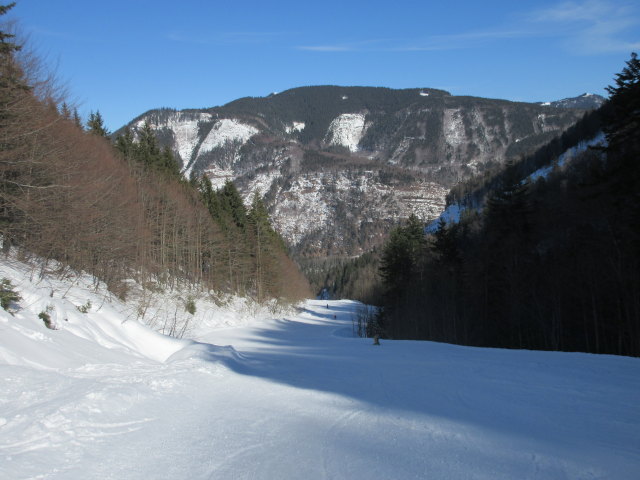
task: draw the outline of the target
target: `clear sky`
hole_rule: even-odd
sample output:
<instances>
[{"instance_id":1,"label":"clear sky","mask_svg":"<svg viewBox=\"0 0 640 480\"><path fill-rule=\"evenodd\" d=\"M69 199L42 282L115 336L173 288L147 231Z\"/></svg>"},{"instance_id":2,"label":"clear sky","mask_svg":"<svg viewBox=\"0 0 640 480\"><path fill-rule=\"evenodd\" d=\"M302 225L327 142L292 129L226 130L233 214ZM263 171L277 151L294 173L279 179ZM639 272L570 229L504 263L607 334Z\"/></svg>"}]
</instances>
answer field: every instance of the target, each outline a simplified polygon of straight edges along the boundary
<instances>
[{"instance_id":1,"label":"clear sky","mask_svg":"<svg viewBox=\"0 0 640 480\"><path fill-rule=\"evenodd\" d=\"M469 0L306 1L200 0L18 0L10 16L18 20L22 30L30 36L30 43L52 64L56 64L59 76L65 81L83 116L92 110L100 110L110 131L118 128L145 111L156 107L191 108L218 106L243 96L262 96L299 86L311 85L382 86L394 88L428 87L445 89L456 95L467 95L523 101L556 100L588 92L602 94L633 51L640 51L640 3L636 0L515 1Z\"/></svg>"}]
</instances>

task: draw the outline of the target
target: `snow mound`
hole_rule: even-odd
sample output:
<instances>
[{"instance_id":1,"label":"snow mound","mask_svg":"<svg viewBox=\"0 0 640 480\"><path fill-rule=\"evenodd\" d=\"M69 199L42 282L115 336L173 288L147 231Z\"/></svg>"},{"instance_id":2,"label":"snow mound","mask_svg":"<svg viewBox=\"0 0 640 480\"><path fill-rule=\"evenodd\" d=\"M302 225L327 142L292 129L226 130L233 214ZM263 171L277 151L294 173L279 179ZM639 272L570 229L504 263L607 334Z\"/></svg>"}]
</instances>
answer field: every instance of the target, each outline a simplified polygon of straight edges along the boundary
<instances>
[{"instance_id":1,"label":"snow mound","mask_svg":"<svg viewBox=\"0 0 640 480\"><path fill-rule=\"evenodd\" d=\"M31 266L19 262L3 260L0 264L0 277L9 279L21 298L12 314L0 309L0 327L4 341L0 345L0 361L7 364L29 366L45 369L68 368L98 361L111 361L124 358L142 358L162 362L189 343L188 342L165 336L131 318L130 308L109 294L103 285L96 287L92 278L87 275L75 276L71 279L60 279L53 275L46 274L41 277L40 266ZM51 328L47 328L42 318L45 314L49 317Z\"/></svg>"}]
</instances>

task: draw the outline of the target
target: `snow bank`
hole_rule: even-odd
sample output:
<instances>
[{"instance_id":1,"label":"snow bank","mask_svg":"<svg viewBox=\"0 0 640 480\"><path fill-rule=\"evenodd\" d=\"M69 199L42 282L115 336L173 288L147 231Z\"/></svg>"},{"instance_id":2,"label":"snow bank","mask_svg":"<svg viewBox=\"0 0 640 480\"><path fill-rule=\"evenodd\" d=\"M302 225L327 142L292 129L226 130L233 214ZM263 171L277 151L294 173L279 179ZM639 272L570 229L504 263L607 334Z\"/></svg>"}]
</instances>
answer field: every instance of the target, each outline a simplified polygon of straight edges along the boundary
<instances>
[{"instance_id":1,"label":"snow bank","mask_svg":"<svg viewBox=\"0 0 640 480\"><path fill-rule=\"evenodd\" d=\"M48 274L41 276L41 265L28 265L17 261L3 260L0 264L0 277L9 279L21 297L12 315L0 309L0 321L3 337L12 340L0 343L0 357L6 364L35 366L47 369L77 366L86 362L105 361L116 358L142 357L161 362L185 346L186 342L160 334L131 318L131 308L110 295L103 285L96 286L89 275L69 275L64 280ZM48 315L54 329L47 328L41 318L42 313Z\"/></svg>"}]
</instances>

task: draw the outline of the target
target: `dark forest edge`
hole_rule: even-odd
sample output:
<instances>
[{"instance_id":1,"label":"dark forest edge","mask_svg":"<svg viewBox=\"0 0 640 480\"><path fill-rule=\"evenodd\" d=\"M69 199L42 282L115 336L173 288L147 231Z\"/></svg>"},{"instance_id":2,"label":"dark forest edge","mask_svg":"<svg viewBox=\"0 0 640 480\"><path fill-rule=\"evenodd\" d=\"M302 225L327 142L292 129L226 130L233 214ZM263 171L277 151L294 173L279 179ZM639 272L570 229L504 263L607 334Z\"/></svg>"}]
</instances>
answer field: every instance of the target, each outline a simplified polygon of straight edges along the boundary
<instances>
[{"instance_id":1,"label":"dark forest edge","mask_svg":"<svg viewBox=\"0 0 640 480\"><path fill-rule=\"evenodd\" d=\"M288 255L282 240L271 226L264 206L258 197L247 209L232 183L215 192L206 178L183 179L171 151L160 147L150 128L143 128L136 139L127 131L112 142L98 112L91 114L85 129L76 112L52 86L45 88L29 75L31 58L24 58L13 34L0 30L0 232L3 250L17 249L24 256L35 255L44 260L56 260L62 271L67 268L90 273L107 284L113 293L126 298L128 279L134 278L144 285L149 282L165 288L173 288L181 284L196 285L205 289L249 296L261 301L273 298L295 301L309 296L308 283ZM12 8L11 4L0 8L0 16Z\"/></svg>"},{"instance_id":2,"label":"dark forest edge","mask_svg":"<svg viewBox=\"0 0 640 480\"><path fill-rule=\"evenodd\" d=\"M436 234L425 236L423 223L415 217L393 231L383 249L380 262L380 276L384 293L380 298L381 313L369 330L395 339L422 339L488 347L574 351L639 356L640 352L640 160L640 62L634 52L622 72L615 76L615 85L607 88L610 95L609 101L594 113L589 114L562 138L555 140L536 154L509 165L493 175L455 187L450 197L473 197L471 204L482 205L481 211L469 209L458 224L441 223ZM532 182L526 176L578 140L590 140L598 130L605 132L607 143L604 147L588 149L568 165Z\"/></svg>"}]
</instances>

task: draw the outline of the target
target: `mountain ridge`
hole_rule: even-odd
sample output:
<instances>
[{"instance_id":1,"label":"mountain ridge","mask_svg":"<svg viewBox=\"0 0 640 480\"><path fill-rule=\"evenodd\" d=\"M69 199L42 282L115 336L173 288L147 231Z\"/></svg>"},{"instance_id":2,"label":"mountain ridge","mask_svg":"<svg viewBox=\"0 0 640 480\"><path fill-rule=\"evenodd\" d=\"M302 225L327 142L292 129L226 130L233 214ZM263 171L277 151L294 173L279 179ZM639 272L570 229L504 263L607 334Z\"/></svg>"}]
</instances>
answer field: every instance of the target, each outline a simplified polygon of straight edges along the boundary
<instances>
[{"instance_id":1,"label":"mountain ridge","mask_svg":"<svg viewBox=\"0 0 640 480\"><path fill-rule=\"evenodd\" d=\"M465 96L454 96L443 90L427 88L393 89L382 87L328 86L299 87L265 97L243 97L219 107L179 110L165 109L151 110L135 118L128 126L135 133L148 120L162 144L171 148L181 164L185 176L206 174L218 188L227 180L234 180L246 201L255 190L264 198L277 228L297 253L308 255L357 254L382 241L383 233L403 218L415 213L426 221L437 216L444 207L445 194L457 182L528 153L552 139L578 120L585 111L568 108L551 108L539 104ZM300 217L320 219L302 224Z\"/></svg>"}]
</instances>

